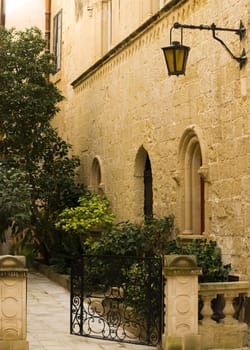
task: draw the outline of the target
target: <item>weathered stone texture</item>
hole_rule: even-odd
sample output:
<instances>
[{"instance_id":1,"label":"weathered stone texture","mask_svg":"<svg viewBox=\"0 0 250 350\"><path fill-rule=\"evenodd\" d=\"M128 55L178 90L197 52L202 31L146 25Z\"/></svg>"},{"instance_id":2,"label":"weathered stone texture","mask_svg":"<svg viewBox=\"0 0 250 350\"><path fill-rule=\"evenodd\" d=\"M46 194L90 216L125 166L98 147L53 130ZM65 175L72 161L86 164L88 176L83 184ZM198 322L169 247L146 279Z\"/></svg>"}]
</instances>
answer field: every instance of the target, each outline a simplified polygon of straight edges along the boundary
<instances>
[{"instance_id":1,"label":"weathered stone texture","mask_svg":"<svg viewBox=\"0 0 250 350\"><path fill-rule=\"evenodd\" d=\"M73 87L69 85L102 56L95 30L100 24L100 7L94 5L92 18L85 9L77 24L68 0L52 2L52 14L60 9L61 3L65 12L63 35L63 70L53 78L66 96L62 106L62 111L55 122L64 138L73 144L74 153L80 156L82 163L80 171L82 181L91 185L91 168L93 160L97 155L102 162L102 181L107 195L110 199L118 221L126 219L141 220L143 216L143 199L138 183L136 156L141 146L148 152L151 161L153 180L153 207L156 217L175 213L177 226L182 232L183 213L181 201L183 201L182 185L183 181L182 175L175 176L180 169L180 142L185 132L190 128L196 131L201 130L199 138L202 150L202 158L206 160L207 174L205 196L205 236L216 238L220 244L226 260L231 262L235 271L245 277L250 275L250 254L246 247L250 234L250 191L249 132L250 128L249 107L249 63L240 70L238 64L212 36L212 32L184 30L184 44L191 46L186 76L168 78L161 48L169 44L169 30L175 21L196 25L215 23L219 26L238 28L241 19L247 27L250 4L248 0L212 1L181 1L175 6L160 14L157 20L132 40L128 42ZM243 46L249 52L248 34L240 43L235 33L222 32L218 34L236 55L240 55ZM128 35L136 27L133 16L126 16L121 8L120 22L128 21ZM125 37L124 27L121 36L117 30L114 44ZM173 36L178 39L181 33L176 29ZM137 14L132 1L130 12Z\"/></svg>"}]
</instances>

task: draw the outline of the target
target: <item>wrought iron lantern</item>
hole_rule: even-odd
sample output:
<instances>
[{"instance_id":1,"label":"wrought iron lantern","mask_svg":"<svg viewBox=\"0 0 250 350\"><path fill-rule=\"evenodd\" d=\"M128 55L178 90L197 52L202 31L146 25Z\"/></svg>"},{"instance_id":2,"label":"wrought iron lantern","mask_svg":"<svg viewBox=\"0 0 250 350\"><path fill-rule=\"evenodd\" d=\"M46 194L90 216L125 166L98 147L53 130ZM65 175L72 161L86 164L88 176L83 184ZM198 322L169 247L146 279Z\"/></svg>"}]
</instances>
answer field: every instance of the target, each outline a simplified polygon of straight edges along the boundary
<instances>
[{"instance_id":1,"label":"wrought iron lantern","mask_svg":"<svg viewBox=\"0 0 250 350\"><path fill-rule=\"evenodd\" d=\"M182 45L179 41L174 41L171 46L166 47L162 48L164 55L169 75L176 75L185 74L187 60L190 48L190 47Z\"/></svg>"},{"instance_id":2,"label":"wrought iron lantern","mask_svg":"<svg viewBox=\"0 0 250 350\"><path fill-rule=\"evenodd\" d=\"M177 22L171 27L170 32L170 46L164 47L162 48L164 55L169 75L174 75L178 76L185 73L188 56L190 49L190 47L183 45L183 28L191 29L195 29L212 31L213 38L221 43L231 56L234 59L240 64L240 69L243 67L247 60L246 52L244 48L240 56L235 56L222 39L217 36L216 33L218 31L228 31L233 32L239 36L241 41L247 31L241 20L239 29L225 28L218 27L214 24L210 25L198 25L200 26L181 24ZM172 30L181 28L181 42L175 41L172 42Z\"/></svg>"}]
</instances>

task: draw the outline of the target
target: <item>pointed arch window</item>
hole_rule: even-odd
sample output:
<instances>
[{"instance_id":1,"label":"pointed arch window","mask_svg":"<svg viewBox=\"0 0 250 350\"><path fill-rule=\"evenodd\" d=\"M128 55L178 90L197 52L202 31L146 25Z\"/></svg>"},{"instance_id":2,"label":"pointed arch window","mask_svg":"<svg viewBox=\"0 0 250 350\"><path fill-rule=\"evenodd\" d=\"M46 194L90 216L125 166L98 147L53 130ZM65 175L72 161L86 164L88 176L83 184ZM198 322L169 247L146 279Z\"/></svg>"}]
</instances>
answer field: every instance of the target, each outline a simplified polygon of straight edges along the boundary
<instances>
[{"instance_id":1,"label":"pointed arch window","mask_svg":"<svg viewBox=\"0 0 250 350\"><path fill-rule=\"evenodd\" d=\"M91 187L92 191L96 193L103 194L103 189L102 176L100 163L98 159L96 157L93 161L92 166Z\"/></svg>"},{"instance_id":2,"label":"pointed arch window","mask_svg":"<svg viewBox=\"0 0 250 350\"><path fill-rule=\"evenodd\" d=\"M152 176L151 163L148 154L147 155L144 171L144 216L147 217L152 217L153 213L153 200L152 181Z\"/></svg>"},{"instance_id":3,"label":"pointed arch window","mask_svg":"<svg viewBox=\"0 0 250 350\"><path fill-rule=\"evenodd\" d=\"M134 210L138 215L138 219L149 217L153 215L153 186L152 188L153 180L152 174L151 163L150 158L148 153L142 145L138 151L136 156L135 163L135 189L134 193L135 193L134 203L135 207Z\"/></svg>"},{"instance_id":4,"label":"pointed arch window","mask_svg":"<svg viewBox=\"0 0 250 350\"><path fill-rule=\"evenodd\" d=\"M204 167L201 148L199 140L196 134L193 131L186 134L183 140L181 150L181 176L180 187L181 209L180 207L181 219L182 233L186 235L200 235L205 232L205 188L206 184L204 180Z\"/></svg>"},{"instance_id":5,"label":"pointed arch window","mask_svg":"<svg viewBox=\"0 0 250 350\"><path fill-rule=\"evenodd\" d=\"M185 159L185 224L185 230L184 232L192 234L202 234L204 230L204 182L199 174L199 170L202 165L202 159L200 147L199 143L196 138L192 138L192 139L189 143Z\"/></svg>"}]
</instances>

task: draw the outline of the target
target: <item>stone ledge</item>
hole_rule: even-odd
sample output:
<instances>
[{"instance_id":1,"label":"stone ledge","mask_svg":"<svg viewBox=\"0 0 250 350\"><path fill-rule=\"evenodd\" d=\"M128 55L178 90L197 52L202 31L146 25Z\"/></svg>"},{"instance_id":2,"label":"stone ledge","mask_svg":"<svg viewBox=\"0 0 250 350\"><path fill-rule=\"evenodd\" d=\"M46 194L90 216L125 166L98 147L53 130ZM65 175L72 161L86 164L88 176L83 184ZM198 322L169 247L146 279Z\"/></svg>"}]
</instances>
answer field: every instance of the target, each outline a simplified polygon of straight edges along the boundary
<instances>
[{"instance_id":1,"label":"stone ledge","mask_svg":"<svg viewBox=\"0 0 250 350\"><path fill-rule=\"evenodd\" d=\"M63 287L69 291L70 291L70 276L68 275L60 274L56 272L50 267L48 265L42 264L38 262L34 262L33 265L34 269L36 269L36 270L44 275L54 282Z\"/></svg>"},{"instance_id":2,"label":"stone ledge","mask_svg":"<svg viewBox=\"0 0 250 350\"><path fill-rule=\"evenodd\" d=\"M249 282L247 281L237 281L235 282L214 282L204 283L200 283L199 287L199 291L201 292L212 291L216 292L217 294L227 291L236 291L239 293L247 293L249 290Z\"/></svg>"}]
</instances>

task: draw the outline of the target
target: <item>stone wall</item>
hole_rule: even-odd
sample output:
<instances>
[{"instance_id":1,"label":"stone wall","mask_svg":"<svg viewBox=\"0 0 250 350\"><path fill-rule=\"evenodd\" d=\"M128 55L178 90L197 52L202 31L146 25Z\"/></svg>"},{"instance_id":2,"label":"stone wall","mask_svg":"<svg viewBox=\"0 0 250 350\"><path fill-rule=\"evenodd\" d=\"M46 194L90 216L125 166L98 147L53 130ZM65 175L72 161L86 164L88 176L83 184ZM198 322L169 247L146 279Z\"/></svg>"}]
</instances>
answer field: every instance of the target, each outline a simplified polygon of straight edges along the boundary
<instances>
[{"instance_id":1,"label":"stone wall","mask_svg":"<svg viewBox=\"0 0 250 350\"><path fill-rule=\"evenodd\" d=\"M95 158L100 159L103 190L110 199L118 221L127 219L140 221L143 217L143 189L139 161L142 146L148 153L151 161L153 181L153 209L156 217L175 213L177 228L183 233L183 208L184 196L181 152L186 135L194 134L199 143L205 168L205 237L215 238L222 248L225 263L231 263L235 272L243 278L250 275L249 266L250 202L249 139L249 63L240 70L238 64L212 36L212 32L184 30L184 44L191 47L186 76L168 78L161 48L169 44L169 31L174 22L200 25L214 23L220 26L238 28L241 20L248 27L249 0L210 1L202 0L171 1L150 21L102 60L98 35L101 8L95 1L91 17L86 8L78 19L65 1L55 1L51 12L56 13L62 3L64 7L63 58L63 68L53 79L66 97L55 123L63 137L73 144L73 152L80 156L82 163L80 171L81 180L91 187L92 163ZM248 53L249 31L241 43L235 34L224 32L219 34L236 55L240 55L243 46ZM174 37L178 40L181 32L174 31ZM131 17L125 17L128 24ZM129 12L133 13L132 3ZM120 21L125 19L121 14ZM99 64L93 65L99 59ZM87 73L81 76L88 69Z\"/></svg>"}]
</instances>

